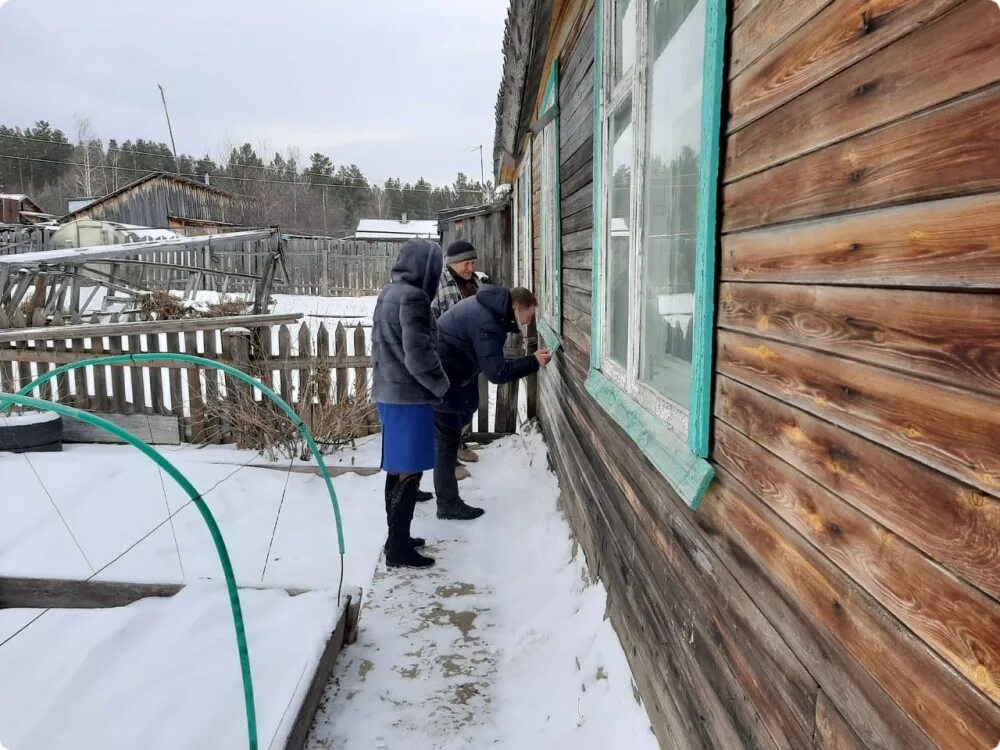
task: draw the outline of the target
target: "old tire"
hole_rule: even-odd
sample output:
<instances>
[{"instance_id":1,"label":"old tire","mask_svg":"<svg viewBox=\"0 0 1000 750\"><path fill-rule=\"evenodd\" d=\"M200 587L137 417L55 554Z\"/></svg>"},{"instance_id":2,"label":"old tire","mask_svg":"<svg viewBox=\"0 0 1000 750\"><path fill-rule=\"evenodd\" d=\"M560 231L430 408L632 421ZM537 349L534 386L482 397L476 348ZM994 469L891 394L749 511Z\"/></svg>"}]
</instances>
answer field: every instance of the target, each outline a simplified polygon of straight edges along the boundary
<instances>
[{"instance_id":1,"label":"old tire","mask_svg":"<svg viewBox=\"0 0 1000 750\"><path fill-rule=\"evenodd\" d=\"M22 453L27 452L56 452L62 450L63 425L60 415L46 412L28 412L17 415L0 415L0 452Z\"/></svg>"}]
</instances>

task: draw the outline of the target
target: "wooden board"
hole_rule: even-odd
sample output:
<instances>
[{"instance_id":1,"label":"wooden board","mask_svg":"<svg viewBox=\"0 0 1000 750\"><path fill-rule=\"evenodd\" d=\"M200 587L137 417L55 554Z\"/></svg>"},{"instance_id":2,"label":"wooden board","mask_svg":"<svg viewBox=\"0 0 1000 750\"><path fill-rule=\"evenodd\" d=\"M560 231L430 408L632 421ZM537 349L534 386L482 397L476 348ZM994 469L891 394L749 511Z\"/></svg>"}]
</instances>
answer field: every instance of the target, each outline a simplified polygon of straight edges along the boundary
<instances>
[{"instance_id":1,"label":"wooden board","mask_svg":"<svg viewBox=\"0 0 1000 750\"><path fill-rule=\"evenodd\" d=\"M960 7L864 60L730 136L726 145L725 182L730 182L773 165L934 106L1000 81L1000 24L995 22L996 9L991 0L967 0ZM827 0L780 0L796 7L795 12L760 19L770 29L803 19L799 5L823 5ZM734 59L740 50L738 35L733 36Z\"/></svg>"},{"instance_id":2,"label":"wooden board","mask_svg":"<svg viewBox=\"0 0 1000 750\"><path fill-rule=\"evenodd\" d=\"M868 365L727 331L718 332L718 371L753 388L779 396L785 401L922 462L994 496L1000 496L1000 456L995 447L1000 444L1000 400L935 384Z\"/></svg>"},{"instance_id":3,"label":"wooden board","mask_svg":"<svg viewBox=\"0 0 1000 750\"><path fill-rule=\"evenodd\" d=\"M721 275L724 280L767 281L808 284L843 284L861 286L912 286L940 288L1000 288L1000 192L976 196L937 201L766 230L725 235L722 239Z\"/></svg>"},{"instance_id":4,"label":"wooden board","mask_svg":"<svg viewBox=\"0 0 1000 750\"><path fill-rule=\"evenodd\" d=\"M752 438L721 422L715 428L715 458L721 466L872 597L991 700L1000 705L1000 604L965 582L959 580L883 526L871 520L812 479L755 444Z\"/></svg>"},{"instance_id":5,"label":"wooden board","mask_svg":"<svg viewBox=\"0 0 1000 750\"><path fill-rule=\"evenodd\" d=\"M734 10L733 27L730 37L730 50L727 75L733 78L790 34L806 24L821 10L830 4L833 0L757 0L753 2L739 2Z\"/></svg>"},{"instance_id":6,"label":"wooden board","mask_svg":"<svg viewBox=\"0 0 1000 750\"><path fill-rule=\"evenodd\" d=\"M886 367L1000 397L1000 295L894 290L882 290L875 294L864 288L723 283L719 289L719 327L808 347Z\"/></svg>"},{"instance_id":7,"label":"wooden board","mask_svg":"<svg viewBox=\"0 0 1000 750\"><path fill-rule=\"evenodd\" d=\"M1000 570L994 563L1000 555L1000 500L958 482L911 459L723 376L716 381L715 408L717 417L749 436L779 459L785 461L900 536L945 567L1000 601Z\"/></svg>"},{"instance_id":8,"label":"wooden board","mask_svg":"<svg viewBox=\"0 0 1000 750\"><path fill-rule=\"evenodd\" d=\"M861 136L857 136L724 186L723 191L723 230L727 232L879 206L985 192L1000 189L1000 87L996 87Z\"/></svg>"},{"instance_id":9,"label":"wooden board","mask_svg":"<svg viewBox=\"0 0 1000 750\"><path fill-rule=\"evenodd\" d=\"M733 131L758 118L932 20L959 4L960 0L836 0L816 16L732 80L730 86L728 130Z\"/></svg>"},{"instance_id":10,"label":"wooden board","mask_svg":"<svg viewBox=\"0 0 1000 750\"><path fill-rule=\"evenodd\" d=\"M179 421L176 416L133 414L117 414L105 412L94 412L95 416L100 417L120 427L141 440L154 445L180 445ZM124 444L124 440L78 420L63 419L63 442L82 443Z\"/></svg>"},{"instance_id":11,"label":"wooden board","mask_svg":"<svg viewBox=\"0 0 1000 750\"><path fill-rule=\"evenodd\" d=\"M774 515L721 469L713 495L701 505L727 526L733 543L744 546L743 555L754 557L754 564L763 566L784 592L831 633L840 647L852 655L935 745L952 750L977 750L991 745L1000 734L1000 709L940 661L922 643L890 617L864 592ZM904 734L900 726L893 732L869 740L870 730L858 722L851 722L865 742L881 748L892 737L892 747L925 747L911 730ZM820 686L832 694L828 686L820 679ZM837 706L845 713L852 708Z\"/></svg>"}]
</instances>

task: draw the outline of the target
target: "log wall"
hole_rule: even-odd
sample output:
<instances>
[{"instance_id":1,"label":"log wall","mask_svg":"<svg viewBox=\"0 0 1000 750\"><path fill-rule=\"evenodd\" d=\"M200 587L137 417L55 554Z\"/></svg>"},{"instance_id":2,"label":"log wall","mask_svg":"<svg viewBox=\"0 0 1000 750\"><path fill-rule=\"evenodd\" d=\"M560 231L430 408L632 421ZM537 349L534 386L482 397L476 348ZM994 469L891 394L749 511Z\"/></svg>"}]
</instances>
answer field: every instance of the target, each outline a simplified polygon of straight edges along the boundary
<instances>
[{"instance_id":1,"label":"log wall","mask_svg":"<svg viewBox=\"0 0 1000 750\"><path fill-rule=\"evenodd\" d=\"M726 128L721 202L712 454L717 477L697 513L689 510L625 433L595 403L584 388L591 348L594 25L592 2L557 3L548 37L560 62L560 99L564 344L539 381L539 415L576 537L609 592L609 614L627 652L641 696L663 748L853 748L986 750L1000 741L1000 169L1000 12L991 0L736 0L729 5Z\"/></svg>"}]
</instances>

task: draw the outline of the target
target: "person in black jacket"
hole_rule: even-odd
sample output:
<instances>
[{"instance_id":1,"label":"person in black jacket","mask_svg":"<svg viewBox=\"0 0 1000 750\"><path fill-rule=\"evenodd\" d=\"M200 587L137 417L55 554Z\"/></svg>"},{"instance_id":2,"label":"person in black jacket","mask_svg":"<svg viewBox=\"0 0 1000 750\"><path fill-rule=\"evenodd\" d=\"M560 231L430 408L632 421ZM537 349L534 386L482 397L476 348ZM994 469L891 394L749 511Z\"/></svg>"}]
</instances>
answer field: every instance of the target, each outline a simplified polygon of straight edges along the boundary
<instances>
[{"instance_id":1,"label":"person in black jacket","mask_svg":"<svg viewBox=\"0 0 1000 750\"><path fill-rule=\"evenodd\" d=\"M519 332L519 325L528 325L534 317L537 301L532 291L520 287L510 290L500 287L484 285L475 296L459 302L442 315L438 321L440 331L438 352L451 386L435 409L434 421L436 445L436 459L434 478L438 518L461 520L477 518L484 513L483 509L469 506L460 498L455 473L456 457L461 444L463 427L479 407L478 375L482 371L493 384L507 383L528 376L549 363L552 354L545 348L532 355L511 360L504 359L504 347L508 334Z\"/></svg>"},{"instance_id":2,"label":"person in black jacket","mask_svg":"<svg viewBox=\"0 0 1000 750\"><path fill-rule=\"evenodd\" d=\"M412 239L403 244L391 272L391 281L380 293L373 316L372 343L373 375L372 397L377 406L382 427L382 467L386 472L385 499L388 531L385 549L387 566L430 567L435 560L417 553L416 548L424 544L424 540L411 538L410 531L421 473L435 466L434 435L434 407L449 390L449 382L437 352L438 329L430 307L437 290L443 263L441 250L437 243L421 239Z\"/></svg>"}]
</instances>

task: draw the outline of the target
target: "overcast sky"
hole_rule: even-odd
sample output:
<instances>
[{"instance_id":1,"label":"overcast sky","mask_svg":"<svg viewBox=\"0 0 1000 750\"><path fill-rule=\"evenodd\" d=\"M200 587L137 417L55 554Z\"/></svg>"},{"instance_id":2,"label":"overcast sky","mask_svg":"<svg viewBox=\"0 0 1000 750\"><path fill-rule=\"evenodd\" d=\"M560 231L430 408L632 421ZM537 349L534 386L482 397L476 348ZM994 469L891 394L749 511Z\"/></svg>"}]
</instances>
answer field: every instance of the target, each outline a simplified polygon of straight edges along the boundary
<instances>
[{"instance_id":1,"label":"overcast sky","mask_svg":"<svg viewBox=\"0 0 1000 750\"><path fill-rule=\"evenodd\" d=\"M268 155L298 147L301 164L317 149L337 163L357 163L370 179L380 181L395 175L410 181L422 176L436 184L452 181L458 171L479 178L480 154L470 148L483 144L486 175L490 174L495 104L502 66L501 48L507 0L83 0L0 0L0 68L3 88L0 123L25 127L43 118L75 138L77 120L88 118L94 135L105 141L140 138L170 142L156 83L165 86L178 151L217 158L247 140Z\"/></svg>"}]
</instances>

